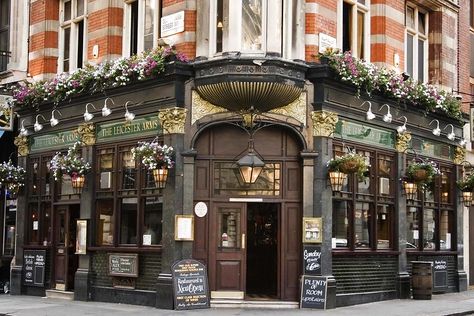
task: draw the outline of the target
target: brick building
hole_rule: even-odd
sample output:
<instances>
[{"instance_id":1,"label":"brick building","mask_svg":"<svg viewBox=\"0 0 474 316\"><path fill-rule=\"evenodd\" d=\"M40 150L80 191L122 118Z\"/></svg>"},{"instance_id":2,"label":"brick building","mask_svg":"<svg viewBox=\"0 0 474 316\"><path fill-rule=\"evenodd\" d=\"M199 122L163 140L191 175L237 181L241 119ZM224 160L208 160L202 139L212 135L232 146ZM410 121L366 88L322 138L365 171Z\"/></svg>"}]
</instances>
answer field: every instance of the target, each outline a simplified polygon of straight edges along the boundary
<instances>
[{"instance_id":1,"label":"brick building","mask_svg":"<svg viewBox=\"0 0 474 316\"><path fill-rule=\"evenodd\" d=\"M270 306L281 300L294 307L299 300L301 275L323 276L327 282L327 308L379 300L410 297L411 261L440 261L443 268L434 280L435 291L464 291L467 286L467 213L455 184L461 178L466 161L464 144L470 135L459 107L466 112L471 94L469 21L471 1L308 0L208 0L204 1L152 0L35 0L18 2L29 10L27 73L31 86L15 91L15 108L21 119L18 127L19 163L28 169L27 185L18 198L16 257L12 266L12 293L40 295L57 291L73 294L75 299L135 303L173 309L171 265L182 258L193 258L207 264L211 304L242 302L262 298ZM175 166L170 170L165 188L154 187L152 173L131 158L131 150L139 142L156 139L175 148ZM82 191L73 190L71 176L55 183L50 169L55 151L68 149L77 138L82 141L81 155L93 165ZM327 172L332 159L352 153L360 154L368 168L360 178L348 170L339 188L332 187ZM413 163L430 161L440 172L425 186L408 194L406 172ZM28 256L40 256L45 263L41 274L27 276ZM10 24L11 51L25 44L24 32ZM308 269L304 253L320 253L317 270ZM248 183L238 171L244 166L261 171ZM132 270L113 270L113 259L129 263ZM193 218L190 233L176 223L187 218ZM329 54L327 48L338 48L352 55ZM160 47L164 49L144 57L141 52ZM168 48L169 44L187 56L190 62ZM244 159L257 157L257 165L246 165ZM463 96L462 103L452 93Z\"/></svg>"}]
</instances>

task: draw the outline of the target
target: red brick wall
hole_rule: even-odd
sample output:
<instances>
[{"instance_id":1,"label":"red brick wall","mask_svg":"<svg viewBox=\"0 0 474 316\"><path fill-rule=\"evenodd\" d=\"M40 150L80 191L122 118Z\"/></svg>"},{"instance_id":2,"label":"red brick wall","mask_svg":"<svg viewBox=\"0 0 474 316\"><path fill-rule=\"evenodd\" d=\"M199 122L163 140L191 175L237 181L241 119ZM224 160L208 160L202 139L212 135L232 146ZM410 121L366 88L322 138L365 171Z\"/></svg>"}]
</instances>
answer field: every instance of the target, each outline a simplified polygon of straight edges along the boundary
<instances>
[{"instance_id":1,"label":"red brick wall","mask_svg":"<svg viewBox=\"0 0 474 316\"><path fill-rule=\"evenodd\" d=\"M312 35L310 38L315 38L320 32L336 38L337 36L337 19L333 18L337 16L337 1L329 0L306 0L305 27L305 34ZM319 43L315 41L313 42L306 41L305 46L305 61L316 61L315 55L318 53L319 47ZM319 12L312 12L310 8L315 8L319 6ZM323 12L330 13L331 16L326 16Z\"/></svg>"},{"instance_id":2,"label":"red brick wall","mask_svg":"<svg viewBox=\"0 0 474 316\"><path fill-rule=\"evenodd\" d=\"M92 60L98 62L105 60L103 59L114 55L118 56L122 55L122 36L113 33L114 30L118 30L123 28L123 8L111 7L103 9L93 12L89 12L88 22L88 30L89 34L94 32L97 34L106 34L98 37L89 37L87 48L87 56L88 60ZM99 46L99 53L96 59L92 54L94 44Z\"/></svg>"},{"instance_id":3,"label":"red brick wall","mask_svg":"<svg viewBox=\"0 0 474 316\"><path fill-rule=\"evenodd\" d=\"M470 78L470 43L470 25L469 12L470 0L459 0L460 9L459 16L459 25L458 38L459 42L458 59L458 82L459 86L458 89L459 91L468 94L461 94L463 97L463 107L463 111L469 112L469 105L468 101L471 101L472 98L468 95L471 91L469 80Z\"/></svg>"}]
</instances>

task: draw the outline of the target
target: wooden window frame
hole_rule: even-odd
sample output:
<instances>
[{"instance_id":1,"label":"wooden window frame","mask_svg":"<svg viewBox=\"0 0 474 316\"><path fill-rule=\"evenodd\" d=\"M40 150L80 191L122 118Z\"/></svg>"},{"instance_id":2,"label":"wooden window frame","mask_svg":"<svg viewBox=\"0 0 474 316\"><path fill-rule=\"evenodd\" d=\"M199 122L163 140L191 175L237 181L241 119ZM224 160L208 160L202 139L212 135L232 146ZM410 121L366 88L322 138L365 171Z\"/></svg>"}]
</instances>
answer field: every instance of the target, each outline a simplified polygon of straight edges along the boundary
<instances>
[{"instance_id":1,"label":"wooden window frame","mask_svg":"<svg viewBox=\"0 0 474 316\"><path fill-rule=\"evenodd\" d=\"M84 11L82 14L78 14L77 9L77 0L60 0L60 17L59 42L60 52L58 58L58 73L65 72L64 62L68 61L69 64L67 72L71 72L79 68L82 68L87 62L87 18L87 5L88 1L84 0ZM65 30L70 28L69 39L69 56L64 56L64 47L66 39ZM69 20L65 20L64 13L65 2L71 2L71 17ZM82 22L82 37L80 37L80 26ZM82 46L81 53L78 52ZM81 61L81 65L77 64Z\"/></svg>"},{"instance_id":2,"label":"wooden window frame","mask_svg":"<svg viewBox=\"0 0 474 316\"><path fill-rule=\"evenodd\" d=\"M414 28L409 27L405 20L405 53L407 51L408 45L408 35L413 36L413 56L408 56L407 52L405 56L405 71L408 72L407 66L409 58L413 58L413 73L409 75L411 75L413 79L418 80L419 76L419 69L418 58L419 54L418 43L419 40L423 41L424 67L423 69L422 82L428 82L429 55L429 48L428 50L429 42L428 38L429 32L429 16L428 12L420 8L416 5L411 3L407 3L405 7L405 18L407 15L406 13L409 7L414 10ZM419 22L418 16L420 13L425 15L425 34L419 32L418 28Z\"/></svg>"},{"instance_id":3,"label":"wooden window frame","mask_svg":"<svg viewBox=\"0 0 474 316\"><path fill-rule=\"evenodd\" d=\"M350 27L351 33L351 51L353 56L358 56L358 52L356 40L358 28L357 23L357 14L360 12L364 14L364 28L362 37L363 41L363 49L364 53L362 57L365 60L370 61L371 52L370 51L370 4L370 0L367 0L365 4L360 2L356 0L338 0L337 7L337 40L338 46L342 51L343 47L344 34L343 19L343 7L345 3L351 6L351 23Z\"/></svg>"}]
</instances>

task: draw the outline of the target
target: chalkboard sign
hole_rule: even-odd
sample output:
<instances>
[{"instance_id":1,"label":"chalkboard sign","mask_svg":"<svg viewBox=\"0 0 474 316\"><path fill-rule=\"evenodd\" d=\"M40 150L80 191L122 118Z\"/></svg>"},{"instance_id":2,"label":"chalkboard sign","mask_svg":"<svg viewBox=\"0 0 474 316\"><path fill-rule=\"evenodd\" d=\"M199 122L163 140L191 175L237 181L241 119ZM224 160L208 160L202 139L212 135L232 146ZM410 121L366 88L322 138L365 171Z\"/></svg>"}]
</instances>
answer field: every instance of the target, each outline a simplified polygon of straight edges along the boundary
<instances>
[{"instance_id":1,"label":"chalkboard sign","mask_svg":"<svg viewBox=\"0 0 474 316\"><path fill-rule=\"evenodd\" d=\"M205 308L209 308L210 304L209 302L208 285L207 273L205 265L196 260L186 259L177 262L173 265L172 270L174 297L174 308L177 310L200 309Z\"/></svg>"},{"instance_id":2,"label":"chalkboard sign","mask_svg":"<svg viewBox=\"0 0 474 316\"><path fill-rule=\"evenodd\" d=\"M447 274L448 264L446 259L442 258L436 258L433 262L433 292L443 292L447 290Z\"/></svg>"},{"instance_id":3,"label":"chalkboard sign","mask_svg":"<svg viewBox=\"0 0 474 316\"><path fill-rule=\"evenodd\" d=\"M23 281L24 285L30 286L34 286L43 287L44 285L45 274L46 254L46 250L24 250L24 277Z\"/></svg>"},{"instance_id":4,"label":"chalkboard sign","mask_svg":"<svg viewBox=\"0 0 474 316\"><path fill-rule=\"evenodd\" d=\"M301 289L300 308L326 309L327 284L327 277L319 276L314 276L302 275Z\"/></svg>"},{"instance_id":5,"label":"chalkboard sign","mask_svg":"<svg viewBox=\"0 0 474 316\"><path fill-rule=\"evenodd\" d=\"M109 253L108 267L109 275L113 276L132 277L138 277L138 254L131 254Z\"/></svg>"},{"instance_id":6,"label":"chalkboard sign","mask_svg":"<svg viewBox=\"0 0 474 316\"><path fill-rule=\"evenodd\" d=\"M303 245L303 275L321 275L321 246L311 245Z\"/></svg>"}]
</instances>

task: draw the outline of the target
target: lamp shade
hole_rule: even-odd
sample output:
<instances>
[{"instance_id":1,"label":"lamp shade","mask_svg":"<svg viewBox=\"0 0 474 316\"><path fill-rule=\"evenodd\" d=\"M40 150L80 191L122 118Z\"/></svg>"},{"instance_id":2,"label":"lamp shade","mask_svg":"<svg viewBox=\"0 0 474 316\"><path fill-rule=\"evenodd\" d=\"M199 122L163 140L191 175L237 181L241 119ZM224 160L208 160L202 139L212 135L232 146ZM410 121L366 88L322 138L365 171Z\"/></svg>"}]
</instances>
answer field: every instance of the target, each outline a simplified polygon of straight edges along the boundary
<instances>
[{"instance_id":1,"label":"lamp shade","mask_svg":"<svg viewBox=\"0 0 474 316\"><path fill-rule=\"evenodd\" d=\"M83 175L75 175L71 177L71 181L72 187L75 193L80 193L82 190L84 186L85 182L85 176Z\"/></svg>"},{"instance_id":2,"label":"lamp shade","mask_svg":"<svg viewBox=\"0 0 474 316\"><path fill-rule=\"evenodd\" d=\"M415 199L417 195L417 184L412 182L404 181L403 184L403 188L405 192L408 201L409 200L415 200Z\"/></svg>"},{"instance_id":3,"label":"lamp shade","mask_svg":"<svg viewBox=\"0 0 474 316\"><path fill-rule=\"evenodd\" d=\"M247 184L251 184L255 183L261 172L265 164L254 152L250 151L244 156L238 160L237 164L239 168L240 174L244 183Z\"/></svg>"},{"instance_id":4,"label":"lamp shade","mask_svg":"<svg viewBox=\"0 0 474 316\"><path fill-rule=\"evenodd\" d=\"M166 168L161 168L157 169L152 169L156 187L161 189L165 188L167 180L168 174L168 169Z\"/></svg>"},{"instance_id":5,"label":"lamp shade","mask_svg":"<svg viewBox=\"0 0 474 316\"><path fill-rule=\"evenodd\" d=\"M346 178L346 174L342 172L338 171L332 171L334 172L329 172L329 176L331 187L334 192L343 190L342 189L343 183Z\"/></svg>"},{"instance_id":6,"label":"lamp shade","mask_svg":"<svg viewBox=\"0 0 474 316\"><path fill-rule=\"evenodd\" d=\"M465 206L467 207L471 206L472 201L473 197L473 192L471 191L462 191L462 200Z\"/></svg>"}]
</instances>

